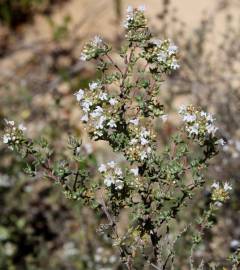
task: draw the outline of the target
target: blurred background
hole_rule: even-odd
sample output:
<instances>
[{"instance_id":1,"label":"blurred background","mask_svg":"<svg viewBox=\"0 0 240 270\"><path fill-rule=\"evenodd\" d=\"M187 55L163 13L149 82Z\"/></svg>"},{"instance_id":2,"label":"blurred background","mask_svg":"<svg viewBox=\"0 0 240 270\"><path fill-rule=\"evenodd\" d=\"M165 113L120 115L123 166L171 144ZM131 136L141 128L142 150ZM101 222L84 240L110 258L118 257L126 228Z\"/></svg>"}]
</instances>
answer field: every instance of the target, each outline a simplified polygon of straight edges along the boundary
<instances>
[{"instance_id":1,"label":"blurred background","mask_svg":"<svg viewBox=\"0 0 240 270\"><path fill-rule=\"evenodd\" d=\"M203 244L195 255L196 258L202 258L213 265L229 267L228 257L240 247L240 41L240 0L203 0L199 1L187 0L149 0L145 1L131 0L0 0L0 135L3 135L4 118L25 123L31 138L45 137L56 151L54 158L61 157L67 146L69 133L83 138L87 148L97 160L112 154L98 143L91 144L84 131L80 121L80 111L73 95L80 87L84 87L97 76L94 63L84 63L79 60L81 49L87 40L97 34L113 45L113 50L120 49L124 36L122 23L127 5L138 6L145 3L147 10L146 12L152 32L161 39L170 38L179 47L181 68L169 77L162 87L163 100L170 116L160 136L163 141L177 128L178 124L174 116L179 105L192 103L214 113L223 136L227 142L222 152L212 165L208 177L231 182L234 187L231 198L221 210L215 221L215 228L208 232ZM24 162L0 143L0 269L25 270L55 269L100 270L121 269L117 252L103 236L95 232L102 217L97 217L88 209L65 198L60 187L38 177L33 178L24 174ZM207 188L193 203L193 213L187 213L180 222L191 219L196 209L200 210L208 199ZM179 258L179 269L189 269L184 251L181 247L178 252ZM190 244L187 238L185 244Z\"/></svg>"}]
</instances>

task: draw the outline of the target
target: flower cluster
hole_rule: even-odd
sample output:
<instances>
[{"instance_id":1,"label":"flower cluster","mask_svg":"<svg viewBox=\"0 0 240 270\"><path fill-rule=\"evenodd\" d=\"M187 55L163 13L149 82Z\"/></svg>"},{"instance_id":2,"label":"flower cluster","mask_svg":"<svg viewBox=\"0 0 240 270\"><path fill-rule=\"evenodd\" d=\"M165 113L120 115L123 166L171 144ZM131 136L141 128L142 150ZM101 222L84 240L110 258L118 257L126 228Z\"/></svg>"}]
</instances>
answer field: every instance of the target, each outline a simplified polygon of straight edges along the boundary
<instances>
[{"instance_id":1,"label":"flower cluster","mask_svg":"<svg viewBox=\"0 0 240 270\"><path fill-rule=\"evenodd\" d=\"M227 182L226 182L222 185L221 186L219 182L214 182L211 187L212 187L213 191L212 192L212 199L213 201L221 203L225 201L229 198L229 191L233 190L232 189L232 186Z\"/></svg>"},{"instance_id":2,"label":"flower cluster","mask_svg":"<svg viewBox=\"0 0 240 270\"><path fill-rule=\"evenodd\" d=\"M221 140L217 140L216 135L216 131L219 129L214 125L215 120L211 114L203 111L194 107L194 106L190 105L190 106L180 108L179 113L182 117L182 121L183 120L185 124L185 128L189 136L189 137L198 139L201 141L205 141L205 139L212 138L210 139L215 139L216 143L219 144L223 145L224 141L220 139Z\"/></svg>"},{"instance_id":3,"label":"flower cluster","mask_svg":"<svg viewBox=\"0 0 240 270\"><path fill-rule=\"evenodd\" d=\"M146 6L142 5L137 8L133 8L132 6L128 6L127 11L127 15L124 22L124 27L128 30L141 28L145 28L146 26L146 19L144 15L145 7Z\"/></svg>"},{"instance_id":4,"label":"flower cluster","mask_svg":"<svg viewBox=\"0 0 240 270\"><path fill-rule=\"evenodd\" d=\"M143 55L148 62L148 63L152 65L152 68L157 69L159 73L165 72L169 72L173 70L177 70L180 66L177 59L177 55L178 49L176 45L172 41L168 40L162 41L158 39L151 39L151 35L146 23L147 21L144 14L145 6L140 6L139 8L135 9L129 6L127 10L127 14L126 19L123 26L127 29L127 34L126 36L129 41L134 42L141 42L144 50Z\"/></svg>"},{"instance_id":5,"label":"flower cluster","mask_svg":"<svg viewBox=\"0 0 240 270\"><path fill-rule=\"evenodd\" d=\"M177 58L178 48L170 39L166 40L152 39L144 46L145 52L145 56L147 60L150 63L161 72L169 72L173 70L177 70L180 66Z\"/></svg>"},{"instance_id":6,"label":"flower cluster","mask_svg":"<svg viewBox=\"0 0 240 270\"><path fill-rule=\"evenodd\" d=\"M127 10L127 14L126 18L124 22L124 26L126 30L126 39L131 42L137 42L141 43L150 39L151 38L151 34L147 26L147 21L145 15L144 16L145 7L146 6L142 5L137 8L132 8L134 7L129 6Z\"/></svg>"},{"instance_id":7,"label":"flower cluster","mask_svg":"<svg viewBox=\"0 0 240 270\"><path fill-rule=\"evenodd\" d=\"M101 164L99 168L98 167L98 171L104 175L104 183L108 188L111 187L112 187L117 190L122 190L124 186L124 183L123 178L124 180L122 169L119 167L117 167L115 162L113 161L111 161L106 164Z\"/></svg>"},{"instance_id":8,"label":"flower cluster","mask_svg":"<svg viewBox=\"0 0 240 270\"><path fill-rule=\"evenodd\" d=\"M3 142L4 144L8 144L10 149L12 149L14 145L17 145L21 143L23 139L23 133L26 129L26 127L22 124L18 124L20 125L16 126L14 121L11 121L5 120L6 124L5 134L3 136Z\"/></svg>"},{"instance_id":9,"label":"flower cluster","mask_svg":"<svg viewBox=\"0 0 240 270\"><path fill-rule=\"evenodd\" d=\"M131 139L129 143L129 147L126 149L126 153L130 160L142 162L148 158L151 153L154 149L154 145L153 145L155 137L155 135L152 130L148 130L144 127L139 125L139 119L136 118L129 121L131 135Z\"/></svg>"},{"instance_id":10,"label":"flower cluster","mask_svg":"<svg viewBox=\"0 0 240 270\"><path fill-rule=\"evenodd\" d=\"M90 130L96 138L100 138L103 134L103 129L114 129L117 127L117 123L118 119L116 114L118 101L115 97L111 96L105 91L103 86L102 86L101 82L98 81L89 83L89 89L85 91L81 89L75 94L77 100L80 104L84 114L81 119L84 123L88 123Z\"/></svg>"},{"instance_id":11,"label":"flower cluster","mask_svg":"<svg viewBox=\"0 0 240 270\"><path fill-rule=\"evenodd\" d=\"M110 49L103 41L101 37L97 36L95 36L92 41L88 42L84 47L80 57L80 60L84 61L88 61L92 59L95 59L100 56L106 55Z\"/></svg>"}]
</instances>

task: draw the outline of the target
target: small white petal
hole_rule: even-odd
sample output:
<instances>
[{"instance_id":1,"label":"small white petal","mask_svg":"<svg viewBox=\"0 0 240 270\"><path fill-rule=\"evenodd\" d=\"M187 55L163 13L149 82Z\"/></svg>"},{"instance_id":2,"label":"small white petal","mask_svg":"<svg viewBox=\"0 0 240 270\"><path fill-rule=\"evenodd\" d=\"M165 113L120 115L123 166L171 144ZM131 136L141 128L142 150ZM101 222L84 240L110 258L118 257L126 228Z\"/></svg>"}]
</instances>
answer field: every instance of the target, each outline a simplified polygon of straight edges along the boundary
<instances>
[{"instance_id":1,"label":"small white petal","mask_svg":"<svg viewBox=\"0 0 240 270\"><path fill-rule=\"evenodd\" d=\"M86 61L87 59L87 55L86 54L82 52L80 55L80 60L82 61Z\"/></svg>"},{"instance_id":2,"label":"small white petal","mask_svg":"<svg viewBox=\"0 0 240 270\"><path fill-rule=\"evenodd\" d=\"M217 143L219 145L224 146L226 143L222 138L218 140Z\"/></svg>"},{"instance_id":3,"label":"small white petal","mask_svg":"<svg viewBox=\"0 0 240 270\"><path fill-rule=\"evenodd\" d=\"M133 119L132 118L129 122L132 124L137 126L138 124L139 126L139 119L137 118Z\"/></svg>"},{"instance_id":4,"label":"small white petal","mask_svg":"<svg viewBox=\"0 0 240 270\"><path fill-rule=\"evenodd\" d=\"M111 98L109 101L110 105L114 106L114 105L118 103L118 102L115 98Z\"/></svg>"},{"instance_id":5,"label":"small white petal","mask_svg":"<svg viewBox=\"0 0 240 270\"><path fill-rule=\"evenodd\" d=\"M210 186L214 189L219 189L219 183L217 182L215 182Z\"/></svg>"},{"instance_id":6,"label":"small white petal","mask_svg":"<svg viewBox=\"0 0 240 270\"><path fill-rule=\"evenodd\" d=\"M168 119L168 115L162 115L161 118L163 122L166 122Z\"/></svg>"},{"instance_id":7,"label":"small white petal","mask_svg":"<svg viewBox=\"0 0 240 270\"><path fill-rule=\"evenodd\" d=\"M102 173L107 171L107 169L105 164L101 164L99 168L98 167L98 171Z\"/></svg>"},{"instance_id":8,"label":"small white petal","mask_svg":"<svg viewBox=\"0 0 240 270\"><path fill-rule=\"evenodd\" d=\"M88 122L89 118L87 114L81 117L81 121L86 122Z\"/></svg>"},{"instance_id":9,"label":"small white petal","mask_svg":"<svg viewBox=\"0 0 240 270\"><path fill-rule=\"evenodd\" d=\"M15 124L15 122L14 121L10 121L5 119L6 124L12 126L16 125Z\"/></svg>"},{"instance_id":10,"label":"small white petal","mask_svg":"<svg viewBox=\"0 0 240 270\"><path fill-rule=\"evenodd\" d=\"M115 184L116 189L120 190L123 189L124 185L122 180L117 179L114 184Z\"/></svg>"},{"instance_id":11,"label":"small white petal","mask_svg":"<svg viewBox=\"0 0 240 270\"><path fill-rule=\"evenodd\" d=\"M116 163L113 161L111 161L106 164L111 168L115 168Z\"/></svg>"},{"instance_id":12,"label":"small white petal","mask_svg":"<svg viewBox=\"0 0 240 270\"><path fill-rule=\"evenodd\" d=\"M20 125L19 123L18 129L22 131L25 131L27 128L21 123Z\"/></svg>"},{"instance_id":13,"label":"small white petal","mask_svg":"<svg viewBox=\"0 0 240 270\"><path fill-rule=\"evenodd\" d=\"M89 82L89 87L91 91L94 91L95 90L100 86L98 82L91 82L90 84Z\"/></svg>"},{"instance_id":14,"label":"small white petal","mask_svg":"<svg viewBox=\"0 0 240 270\"><path fill-rule=\"evenodd\" d=\"M107 125L108 126L112 128L117 127L117 126L114 120L110 120Z\"/></svg>"},{"instance_id":15,"label":"small white petal","mask_svg":"<svg viewBox=\"0 0 240 270\"><path fill-rule=\"evenodd\" d=\"M78 89L80 90L74 94L76 97L77 101L79 101L83 99L84 95L84 91L82 89Z\"/></svg>"},{"instance_id":16,"label":"small white petal","mask_svg":"<svg viewBox=\"0 0 240 270\"><path fill-rule=\"evenodd\" d=\"M127 9L128 14L129 13L133 12L133 7L132 6L128 6Z\"/></svg>"},{"instance_id":17,"label":"small white petal","mask_svg":"<svg viewBox=\"0 0 240 270\"><path fill-rule=\"evenodd\" d=\"M129 170L131 171L130 172L134 174L134 176L138 176L139 172L139 169L137 168L133 168Z\"/></svg>"},{"instance_id":18,"label":"small white petal","mask_svg":"<svg viewBox=\"0 0 240 270\"><path fill-rule=\"evenodd\" d=\"M227 182L225 182L224 185L224 190L227 191L232 190L232 186Z\"/></svg>"},{"instance_id":19,"label":"small white petal","mask_svg":"<svg viewBox=\"0 0 240 270\"><path fill-rule=\"evenodd\" d=\"M115 173L117 176L121 176L122 175L122 171L121 168L117 168L115 169Z\"/></svg>"},{"instance_id":20,"label":"small white petal","mask_svg":"<svg viewBox=\"0 0 240 270\"><path fill-rule=\"evenodd\" d=\"M139 11L144 12L146 10L146 6L144 5L140 5L138 8Z\"/></svg>"},{"instance_id":21,"label":"small white petal","mask_svg":"<svg viewBox=\"0 0 240 270\"><path fill-rule=\"evenodd\" d=\"M3 134L3 143L6 144L11 140L11 138L9 134L5 134L4 136Z\"/></svg>"}]
</instances>

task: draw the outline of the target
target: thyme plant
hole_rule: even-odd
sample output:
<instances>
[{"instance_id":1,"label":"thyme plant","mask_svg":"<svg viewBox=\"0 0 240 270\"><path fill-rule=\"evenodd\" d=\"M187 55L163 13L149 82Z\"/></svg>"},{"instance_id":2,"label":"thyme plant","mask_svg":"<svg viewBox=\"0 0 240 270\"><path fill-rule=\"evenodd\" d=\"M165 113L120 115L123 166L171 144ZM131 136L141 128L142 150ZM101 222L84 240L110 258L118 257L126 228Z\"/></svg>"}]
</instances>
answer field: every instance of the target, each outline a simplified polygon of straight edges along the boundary
<instances>
[{"instance_id":1,"label":"thyme plant","mask_svg":"<svg viewBox=\"0 0 240 270\"><path fill-rule=\"evenodd\" d=\"M232 187L228 183L216 182L212 184L210 201L198 218L177 228L182 213L192 208L191 201L205 184L207 180L204 175L210 161L218 152L220 147L225 143L223 139L219 138L215 120L211 114L193 106L181 107L178 115L182 123L180 128L169 137L168 143L163 145L160 139L162 133L156 130L156 122L162 125L168 120L164 106L161 102L161 85L166 77L180 67L178 59L178 48L169 40L154 39L147 25L147 20L144 14L144 5L136 9L129 6L124 24L126 31L126 41L119 55L118 61L114 61L111 54L112 48L98 36L84 46L81 56L82 61L95 61L100 74L99 78L89 84L89 89L81 89L74 94L82 110L81 120L84 124L92 140L108 142L114 152L118 153L120 162L110 160L98 165L97 170L93 169L92 155L77 138L71 137L69 141L72 156L70 160L57 161L53 159L53 152L45 140L34 141L25 137L25 129L23 125L16 126L13 121L6 121L6 131L2 141L28 161L26 171L33 176L40 172L46 177L62 185L66 196L103 213L107 220L97 230L106 235L119 250L121 261L129 269L143 269L138 263L141 257L152 269L175 269L176 245L187 231L192 235L192 248L189 253L191 269L195 269L193 253L195 248L202 240L205 230L213 225L212 218L216 211L227 198ZM120 228L122 212L128 215L128 226L124 231Z\"/></svg>"}]
</instances>

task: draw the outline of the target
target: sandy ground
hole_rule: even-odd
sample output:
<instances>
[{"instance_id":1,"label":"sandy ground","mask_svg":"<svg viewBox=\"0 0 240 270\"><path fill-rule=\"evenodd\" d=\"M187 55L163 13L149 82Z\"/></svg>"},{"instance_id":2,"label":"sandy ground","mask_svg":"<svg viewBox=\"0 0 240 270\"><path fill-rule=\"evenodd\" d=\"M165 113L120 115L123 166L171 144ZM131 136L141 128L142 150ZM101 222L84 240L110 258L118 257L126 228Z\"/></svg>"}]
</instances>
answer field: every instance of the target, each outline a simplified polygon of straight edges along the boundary
<instances>
[{"instance_id":1,"label":"sandy ground","mask_svg":"<svg viewBox=\"0 0 240 270\"><path fill-rule=\"evenodd\" d=\"M119 31L119 21L117 23L114 6L114 1L108 0L71 0L55 10L51 17L54 22L61 24L65 15L70 15L71 19L71 23L72 35L81 37L84 40L96 34L98 34L110 40L115 38L116 33ZM37 47L42 40L51 40L53 33L48 20L45 16L37 15L33 23L33 24L22 26L21 46L26 49L17 50L12 54L2 59L0 63L0 68L6 72L15 68L30 59L34 50L29 50L33 43ZM203 0L199 1L195 0L172 0L172 6L177 8L179 17L185 22L190 34L190 32L196 27L203 16L208 16L214 14L214 10L217 4L219 4L220 0ZM150 20L150 23L156 27L160 26L156 16L161 12L162 6L162 0L124 0L122 8L124 11L128 5L138 6L141 4L145 4L147 9L147 14ZM217 40L221 30L221 18L220 16L218 25L210 43L213 44ZM78 45L81 47L84 42Z\"/></svg>"},{"instance_id":2,"label":"sandy ground","mask_svg":"<svg viewBox=\"0 0 240 270\"><path fill-rule=\"evenodd\" d=\"M57 10L55 15L53 16L55 21L61 22L62 18L66 15L71 15L73 25L78 24L79 26L75 34L80 34L83 36L90 35L98 33L106 37L111 38L113 30L117 27L114 10L114 1L106 0L72 0L61 8ZM199 1L195 0L173 0L171 5L177 7L179 15L182 19L190 28L194 28L198 23L201 18L203 13L207 14L211 14L219 0L203 0ZM144 2L141 0L127 0L123 1L123 11L130 5L137 6L144 3L147 9L147 13L150 18L152 23L158 23L156 20L156 15L161 11L162 5L161 0L145 0ZM44 17L38 16L35 23L35 34L39 36L46 37L50 34L48 23ZM28 31L32 31L31 27Z\"/></svg>"}]
</instances>

